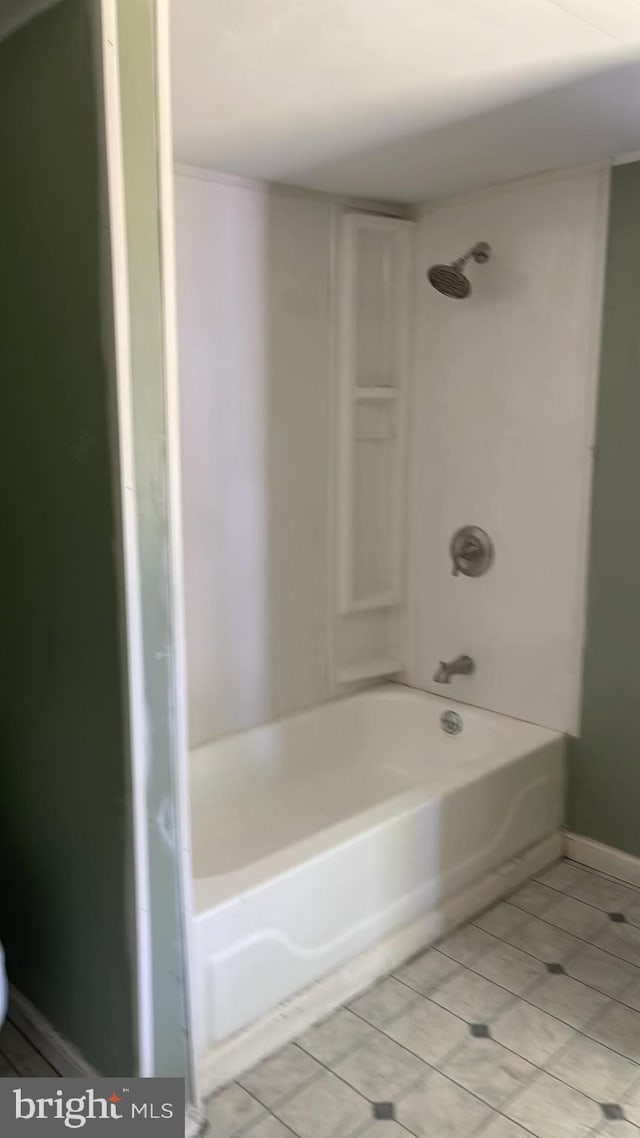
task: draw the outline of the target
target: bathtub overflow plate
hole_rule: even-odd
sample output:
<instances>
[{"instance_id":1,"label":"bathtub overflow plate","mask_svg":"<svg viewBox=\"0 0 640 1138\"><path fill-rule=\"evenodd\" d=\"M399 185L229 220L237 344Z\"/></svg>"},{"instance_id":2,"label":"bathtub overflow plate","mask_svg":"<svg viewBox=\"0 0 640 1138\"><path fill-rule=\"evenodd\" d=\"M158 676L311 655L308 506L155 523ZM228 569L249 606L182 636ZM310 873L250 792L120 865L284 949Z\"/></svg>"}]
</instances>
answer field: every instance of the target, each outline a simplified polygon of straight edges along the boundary
<instances>
[{"instance_id":1,"label":"bathtub overflow plate","mask_svg":"<svg viewBox=\"0 0 640 1138\"><path fill-rule=\"evenodd\" d=\"M440 719L441 725L444 732L450 735L455 735L459 733L463 730L463 720L460 714L452 710L447 710L441 714Z\"/></svg>"}]
</instances>

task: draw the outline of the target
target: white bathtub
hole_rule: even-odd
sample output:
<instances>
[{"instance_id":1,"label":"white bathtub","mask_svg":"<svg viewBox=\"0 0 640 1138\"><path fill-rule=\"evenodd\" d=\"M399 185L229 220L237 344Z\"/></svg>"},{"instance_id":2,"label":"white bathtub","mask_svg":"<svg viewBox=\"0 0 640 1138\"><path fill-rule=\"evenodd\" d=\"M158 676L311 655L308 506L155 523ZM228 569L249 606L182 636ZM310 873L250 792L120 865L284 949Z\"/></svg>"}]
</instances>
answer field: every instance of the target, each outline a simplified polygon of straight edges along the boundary
<instances>
[{"instance_id":1,"label":"white bathtub","mask_svg":"<svg viewBox=\"0 0 640 1138\"><path fill-rule=\"evenodd\" d=\"M424 917L522 851L557 831L563 822L564 739L557 733L393 684L377 688L193 750L191 764L197 1014L201 1056L310 985L410 924L415 930ZM448 707L457 710L465 723L460 735L445 735L439 717Z\"/></svg>"}]
</instances>

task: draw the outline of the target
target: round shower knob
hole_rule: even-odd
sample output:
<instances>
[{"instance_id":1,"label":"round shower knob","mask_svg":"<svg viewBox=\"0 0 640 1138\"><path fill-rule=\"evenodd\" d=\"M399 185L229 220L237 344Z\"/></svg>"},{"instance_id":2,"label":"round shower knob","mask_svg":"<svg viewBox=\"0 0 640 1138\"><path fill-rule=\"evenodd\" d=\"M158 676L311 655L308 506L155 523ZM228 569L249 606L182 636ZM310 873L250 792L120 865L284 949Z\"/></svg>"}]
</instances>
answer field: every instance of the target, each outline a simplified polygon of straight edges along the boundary
<instances>
[{"instance_id":1,"label":"round shower knob","mask_svg":"<svg viewBox=\"0 0 640 1138\"><path fill-rule=\"evenodd\" d=\"M492 541L486 531L477 526L469 525L459 528L453 535L450 545L450 553L453 564L453 575L462 574L469 577L478 577L486 573L493 563L494 553Z\"/></svg>"}]
</instances>

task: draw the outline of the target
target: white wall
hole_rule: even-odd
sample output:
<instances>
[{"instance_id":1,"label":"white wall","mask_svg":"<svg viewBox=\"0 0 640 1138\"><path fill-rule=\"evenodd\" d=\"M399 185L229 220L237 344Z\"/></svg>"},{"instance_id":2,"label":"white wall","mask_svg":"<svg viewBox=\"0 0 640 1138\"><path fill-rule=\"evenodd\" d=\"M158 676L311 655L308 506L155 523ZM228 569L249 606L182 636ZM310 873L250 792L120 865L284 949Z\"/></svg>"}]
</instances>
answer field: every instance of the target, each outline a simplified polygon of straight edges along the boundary
<instances>
[{"instance_id":1,"label":"white wall","mask_svg":"<svg viewBox=\"0 0 640 1138\"><path fill-rule=\"evenodd\" d=\"M512 183L426 207L418 227L417 350L412 439L411 572L413 603L410 684L558 729L576 731L578 722L586 569L586 547L608 180L602 168L586 168ZM488 266L470 268L474 293L463 302L443 298L427 285L424 273L430 263L453 260L479 239L491 242L494 253ZM453 530L467 522L483 526L495 540L496 560L488 575L478 580L452 576L448 548ZM444 688L431 682L438 662L465 651L476 660L477 672Z\"/></svg>"},{"instance_id":2,"label":"white wall","mask_svg":"<svg viewBox=\"0 0 640 1138\"><path fill-rule=\"evenodd\" d=\"M329 613L330 293L332 201L318 196L272 191L230 180L217 180L179 175L176 180L177 263L184 518L184 562L186 601L190 738L192 744L273 718L330 696L328 655Z\"/></svg>"}]
</instances>

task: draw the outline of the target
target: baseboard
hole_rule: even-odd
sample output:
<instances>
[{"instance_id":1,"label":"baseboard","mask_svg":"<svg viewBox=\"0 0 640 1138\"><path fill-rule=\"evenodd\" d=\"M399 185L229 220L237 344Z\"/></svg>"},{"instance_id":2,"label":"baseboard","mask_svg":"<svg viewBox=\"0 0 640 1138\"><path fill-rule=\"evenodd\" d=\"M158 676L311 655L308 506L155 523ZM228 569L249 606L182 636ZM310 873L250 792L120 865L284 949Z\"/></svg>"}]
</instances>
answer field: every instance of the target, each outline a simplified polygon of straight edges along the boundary
<instances>
[{"instance_id":1,"label":"baseboard","mask_svg":"<svg viewBox=\"0 0 640 1138\"><path fill-rule=\"evenodd\" d=\"M200 1061L199 1070L200 1091L204 1099L239 1076L342 1004L348 1002L385 975L468 919L497 901L530 877L561 857L563 849L563 836L558 832L538 843L417 920L395 932L348 963L278 1007L258 1021L208 1052Z\"/></svg>"},{"instance_id":2,"label":"baseboard","mask_svg":"<svg viewBox=\"0 0 640 1138\"><path fill-rule=\"evenodd\" d=\"M63 1077L97 1078L99 1074L86 1062L77 1049L55 1030L35 1006L13 986L11 986L8 1016L14 1025ZM185 1138L199 1138L207 1133L209 1126L206 1117L195 1107L188 1105L185 1116Z\"/></svg>"},{"instance_id":3,"label":"baseboard","mask_svg":"<svg viewBox=\"0 0 640 1138\"><path fill-rule=\"evenodd\" d=\"M209 1131L210 1127L208 1120L199 1110L194 1107L188 1107L186 1112L185 1121L185 1138L201 1138Z\"/></svg>"},{"instance_id":4,"label":"baseboard","mask_svg":"<svg viewBox=\"0 0 640 1138\"><path fill-rule=\"evenodd\" d=\"M26 997L11 984L8 1016L12 1022L33 1045L63 1077L97 1077L97 1073L74 1046L54 1029L45 1018Z\"/></svg>"},{"instance_id":5,"label":"baseboard","mask_svg":"<svg viewBox=\"0 0 640 1138\"><path fill-rule=\"evenodd\" d=\"M564 853L566 857L632 885L640 886L640 858L591 839L566 831L563 836L564 840Z\"/></svg>"}]
</instances>

